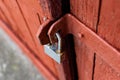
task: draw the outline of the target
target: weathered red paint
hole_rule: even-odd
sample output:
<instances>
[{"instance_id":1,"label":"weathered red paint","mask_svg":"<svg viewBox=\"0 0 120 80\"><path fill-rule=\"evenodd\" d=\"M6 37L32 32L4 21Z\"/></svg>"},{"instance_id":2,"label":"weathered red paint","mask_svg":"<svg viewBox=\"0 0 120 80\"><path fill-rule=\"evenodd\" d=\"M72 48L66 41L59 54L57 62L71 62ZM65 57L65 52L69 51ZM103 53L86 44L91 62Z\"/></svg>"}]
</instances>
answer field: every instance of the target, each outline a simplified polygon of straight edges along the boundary
<instances>
[{"instance_id":1,"label":"weathered red paint","mask_svg":"<svg viewBox=\"0 0 120 80\"><path fill-rule=\"evenodd\" d=\"M82 22L90 28L96 32L96 28L97 29L96 27L98 22L99 13L100 1L102 0L70 0L70 7L71 11L70 12Z\"/></svg>"},{"instance_id":2,"label":"weathered red paint","mask_svg":"<svg viewBox=\"0 0 120 80\"><path fill-rule=\"evenodd\" d=\"M120 79L119 75L120 71L120 55L119 51L118 51L120 47L119 40L119 27L120 19L119 21L120 14L119 16L120 8L119 10L120 4L120 0L64 0L12 0L1 0L0 3L0 20L3 22L0 22L1 27L9 33L13 38L21 47L26 53L42 73L45 74L48 79L49 80L64 80L68 79L68 80L72 79L74 80L74 76L71 69L74 68L69 66L72 65L68 56L68 54L72 54L66 49L65 50L66 59L66 63L62 64L58 64L46 55L44 53L42 45L40 45L36 36L36 33L42 44L45 44L51 42L49 41L54 42L55 40L53 36L56 31L61 30L60 33L64 39L66 35L71 34L74 36L74 44L75 42L74 48L67 49L72 51L75 47L76 59L78 74L78 79L81 80L118 80ZM60 14L65 13L61 7L67 6L60 3L63 2L64 4L64 1L68 2L70 1L70 10L69 12L75 16L67 15L57 20L62 15ZM49 30L49 38L47 34L47 33ZM67 9L66 7L63 9Z\"/></svg>"},{"instance_id":3,"label":"weathered red paint","mask_svg":"<svg viewBox=\"0 0 120 80\"><path fill-rule=\"evenodd\" d=\"M120 33L119 31L120 29L119 25L120 21L120 8L119 10L120 6L120 1L118 0L103 0L102 2L101 0L100 12L98 27L98 33L100 37L101 35L101 39L102 38L115 48L119 51L120 45L120 39L119 41ZM105 78L107 80L107 79L110 80L118 80L120 79L119 74L120 76L120 70L118 70L112 65L109 64L112 62L109 62L109 63L104 60L104 58L103 58L98 55L97 57L96 64L95 72L95 76L94 76L96 80L99 80ZM120 66L119 63L120 65L119 61L114 61L114 64L118 64L116 65ZM116 59L116 57L114 57L110 60L112 60ZM108 54L112 56L112 55L108 53ZM106 52L103 53L106 54ZM103 72L103 74L100 73ZM109 6L108 4L109 2ZM103 64L100 64L101 63ZM104 77L101 77L102 76Z\"/></svg>"},{"instance_id":4,"label":"weathered red paint","mask_svg":"<svg viewBox=\"0 0 120 80\"><path fill-rule=\"evenodd\" d=\"M30 33L29 34L29 29L26 27L28 27L25 21L24 22L24 18L20 10L19 11L19 6L17 4L15 0L4 0L4 4L5 4L8 10L11 15L13 20L14 20L14 23L16 23L17 28L16 32L19 36L20 34L20 37L33 51L36 52L35 45L31 37L32 37ZM15 15L15 11L17 14L18 15ZM25 27L20 27L23 26ZM19 22L18 20L19 18Z\"/></svg>"},{"instance_id":5,"label":"weathered red paint","mask_svg":"<svg viewBox=\"0 0 120 80\"><path fill-rule=\"evenodd\" d=\"M97 32L97 27L99 19L100 2L102 0L70 0L70 13L72 13L72 15L73 15L88 27L94 31L95 32ZM75 48L77 59L76 58L78 69L78 74L79 80L95 80L93 79L94 73L94 51L92 51L87 45L82 42L75 38L74 37L75 44Z\"/></svg>"},{"instance_id":6,"label":"weathered red paint","mask_svg":"<svg viewBox=\"0 0 120 80\"><path fill-rule=\"evenodd\" d=\"M98 55L96 55L96 63L95 61L96 66L95 67L94 80L105 80L103 79L110 80L119 80L120 78L120 74L118 70L116 70L110 65L101 57Z\"/></svg>"}]
</instances>

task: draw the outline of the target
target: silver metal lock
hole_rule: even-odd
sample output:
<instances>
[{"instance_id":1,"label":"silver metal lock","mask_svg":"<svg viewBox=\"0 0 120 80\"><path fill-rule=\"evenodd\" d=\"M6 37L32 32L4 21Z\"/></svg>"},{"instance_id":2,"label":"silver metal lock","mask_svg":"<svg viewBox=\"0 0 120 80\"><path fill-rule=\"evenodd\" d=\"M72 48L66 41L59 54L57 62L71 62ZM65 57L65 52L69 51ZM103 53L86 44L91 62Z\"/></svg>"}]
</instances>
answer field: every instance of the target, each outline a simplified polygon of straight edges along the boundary
<instances>
[{"instance_id":1,"label":"silver metal lock","mask_svg":"<svg viewBox=\"0 0 120 80\"><path fill-rule=\"evenodd\" d=\"M63 55L62 50L62 41L59 33L56 33L56 37L58 41L57 43L44 45L44 50L47 55L57 62L60 63L62 62Z\"/></svg>"}]
</instances>

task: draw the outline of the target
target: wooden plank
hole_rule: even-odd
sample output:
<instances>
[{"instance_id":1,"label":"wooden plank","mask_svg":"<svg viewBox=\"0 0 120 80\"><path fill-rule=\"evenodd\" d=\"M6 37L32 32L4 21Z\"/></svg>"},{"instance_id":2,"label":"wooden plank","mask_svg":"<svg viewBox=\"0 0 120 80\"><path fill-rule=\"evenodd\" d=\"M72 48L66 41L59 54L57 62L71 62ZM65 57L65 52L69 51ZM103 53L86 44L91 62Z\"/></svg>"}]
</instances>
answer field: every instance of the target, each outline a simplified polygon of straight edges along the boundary
<instances>
[{"instance_id":1,"label":"wooden plank","mask_svg":"<svg viewBox=\"0 0 120 80\"><path fill-rule=\"evenodd\" d=\"M19 29L20 30L16 31L17 34L21 34L21 36L20 36L23 41L35 52L37 53L37 50L36 49L33 41L29 31L27 27L27 24L25 22L21 12L20 11L19 7L16 2L15 0L4 0L4 3L9 11L11 15L14 20L14 21Z\"/></svg>"},{"instance_id":2,"label":"wooden plank","mask_svg":"<svg viewBox=\"0 0 120 80\"><path fill-rule=\"evenodd\" d=\"M92 75L93 71L94 57L94 56L93 52L94 53L93 49L92 51L90 47L89 47L81 41L77 40L79 39L74 39L75 41L75 48L76 56L77 66L78 70L77 68L78 72L78 80L92 80L92 76L93 74Z\"/></svg>"},{"instance_id":3,"label":"wooden plank","mask_svg":"<svg viewBox=\"0 0 120 80\"><path fill-rule=\"evenodd\" d=\"M5 22L10 25L12 30L16 32L18 29L15 23L14 22L14 21L11 15L8 10L3 1L0 2L0 7L2 12L5 16L8 22ZM16 34L16 35L20 36L17 34Z\"/></svg>"},{"instance_id":4,"label":"wooden plank","mask_svg":"<svg viewBox=\"0 0 120 80\"><path fill-rule=\"evenodd\" d=\"M101 7L100 20L98 28L98 34L105 40L110 44L116 48L116 49L120 50L120 37L119 39L120 35L120 13L119 15L120 11L120 0L103 0L102 3ZM109 6L108 4L109 2Z\"/></svg>"},{"instance_id":5,"label":"wooden plank","mask_svg":"<svg viewBox=\"0 0 120 80\"><path fill-rule=\"evenodd\" d=\"M96 31L96 26L98 21L99 11L99 3L100 5L99 1L101 0L70 0L70 5L71 13L74 15L82 22L90 28L95 31Z\"/></svg>"},{"instance_id":6,"label":"wooden plank","mask_svg":"<svg viewBox=\"0 0 120 80\"><path fill-rule=\"evenodd\" d=\"M70 9L72 14L82 22L90 28L96 32L97 27L96 27L97 25L99 13L99 3L100 5L99 1L101 0L70 0ZM78 73L78 79L81 80L92 80L93 73L94 61L94 51L90 50L92 49L87 46L87 45L75 38L75 50L77 58L76 61L77 61Z\"/></svg>"},{"instance_id":7,"label":"wooden plank","mask_svg":"<svg viewBox=\"0 0 120 80\"><path fill-rule=\"evenodd\" d=\"M120 80L120 72L115 72L117 71L113 69L111 65L110 67L109 63L106 63L101 57L97 56L96 55L95 67L94 80Z\"/></svg>"},{"instance_id":8,"label":"wooden plank","mask_svg":"<svg viewBox=\"0 0 120 80\"><path fill-rule=\"evenodd\" d=\"M86 45L79 41L76 42L80 44L78 46L76 43L76 48L75 46L76 50L77 55L76 53L77 57L78 70L79 80L92 80L93 66L94 62L93 64L94 56L92 53L94 53L91 49L90 51L90 47L89 49Z\"/></svg>"},{"instance_id":9,"label":"wooden plank","mask_svg":"<svg viewBox=\"0 0 120 80\"><path fill-rule=\"evenodd\" d=\"M38 29L42 23L48 19L48 17L43 15L45 14L43 13L41 8L38 2L38 0L28 0L30 1L26 0L17 0L18 5L19 5L24 17L25 17L25 21L27 22L29 29L32 35L32 37L35 43L38 53L35 54L38 56L42 61L43 59L44 64L47 66L49 66L50 71L56 76L58 76L57 73L55 66L55 64L53 60L46 55L44 53L43 46L40 45L38 41L36 36Z\"/></svg>"},{"instance_id":10,"label":"wooden plank","mask_svg":"<svg viewBox=\"0 0 120 80\"><path fill-rule=\"evenodd\" d=\"M102 0L100 14L100 18L98 26L98 34L111 45L119 51L120 49L120 39L119 41L120 34L119 29L120 31L119 23L120 25L120 8L119 10L120 5L120 1L118 0ZM120 70L116 70L115 66L111 65L110 65L112 61L111 62L109 61L109 63L106 63L107 61L103 58L103 60L98 57L98 59L96 63L95 74L95 79L98 80L104 79L109 80L119 80L120 78ZM119 59L117 62L117 56L116 57L114 56L109 53L108 52L108 56L112 56L114 57L110 59L112 60L116 59L116 61L114 61L114 65L115 63L117 67L118 64L120 64ZM116 53L115 55L116 55L120 55ZM119 56L118 59L120 58ZM100 56L102 57L104 56ZM103 64L100 64L101 63ZM106 74L103 74L104 73Z\"/></svg>"},{"instance_id":11,"label":"wooden plank","mask_svg":"<svg viewBox=\"0 0 120 80\"><path fill-rule=\"evenodd\" d=\"M6 22L8 22L5 16L3 11L2 10L0 6L0 19Z\"/></svg>"}]
</instances>

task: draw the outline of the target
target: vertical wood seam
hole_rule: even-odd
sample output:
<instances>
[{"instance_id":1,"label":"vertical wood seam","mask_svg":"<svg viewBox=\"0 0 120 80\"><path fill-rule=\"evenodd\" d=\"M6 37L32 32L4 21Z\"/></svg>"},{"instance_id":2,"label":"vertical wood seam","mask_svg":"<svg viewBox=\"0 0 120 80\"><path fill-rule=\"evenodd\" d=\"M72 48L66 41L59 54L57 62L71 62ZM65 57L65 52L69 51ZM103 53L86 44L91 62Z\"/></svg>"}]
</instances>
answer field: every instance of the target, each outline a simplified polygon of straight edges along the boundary
<instances>
[{"instance_id":1,"label":"vertical wood seam","mask_svg":"<svg viewBox=\"0 0 120 80\"><path fill-rule=\"evenodd\" d=\"M92 80L94 80L94 76L96 63L96 53L94 53L93 62L92 74Z\"/></svg>"},{"instance_id":2,"label":"vertical wood seam","mask_svg":"<svg viewBox=\"0 0 120 80\"><path fill-rule=\"evenodd\" d=\"M99 4L98 11L98 17L96 25L96 33L98 33L98 27L100 19L101 8L102 4L102 0L99 0Z\"/></svg>"}]
</instances>

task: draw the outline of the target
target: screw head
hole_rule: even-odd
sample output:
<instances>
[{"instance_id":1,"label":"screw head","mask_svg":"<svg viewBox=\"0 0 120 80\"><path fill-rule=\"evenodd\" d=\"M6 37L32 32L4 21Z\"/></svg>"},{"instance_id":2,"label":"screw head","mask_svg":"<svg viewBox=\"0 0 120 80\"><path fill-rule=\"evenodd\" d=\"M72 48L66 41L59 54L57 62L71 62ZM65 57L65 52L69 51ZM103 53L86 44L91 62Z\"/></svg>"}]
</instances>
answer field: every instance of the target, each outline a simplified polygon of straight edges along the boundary
<instances>
[{"instance_id":1,"label":"screw head","mask_svg":"<svg viewBox=\"0 0 120 80\"><path fill-rule=\"evenodd\" d=\"M43 21L46 21L47 19L46 15L44 18L43 16Z\"/></svg>"},{"instance_id":2,"label":"screw head","mask_svg":"<svg viewBox=\"0 0 120 80\"><path fill-rule=\"evenodd\" d=\"M81 38L83 37L83 34L79 33L78 32L78 37Z\"/></svg>"}]
</instances>

